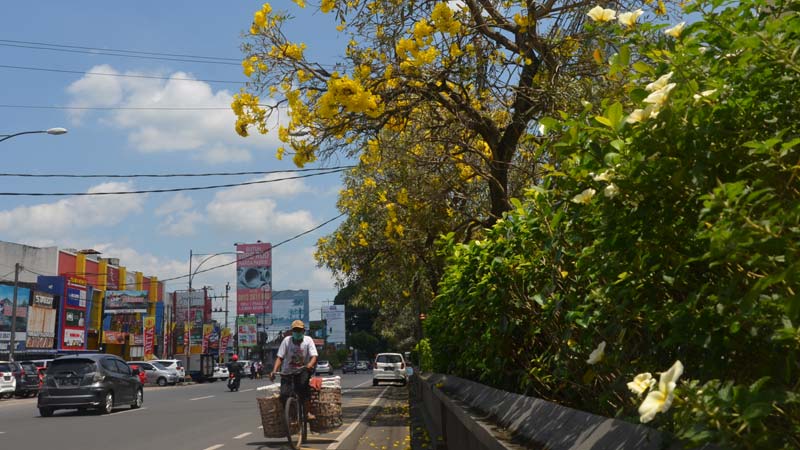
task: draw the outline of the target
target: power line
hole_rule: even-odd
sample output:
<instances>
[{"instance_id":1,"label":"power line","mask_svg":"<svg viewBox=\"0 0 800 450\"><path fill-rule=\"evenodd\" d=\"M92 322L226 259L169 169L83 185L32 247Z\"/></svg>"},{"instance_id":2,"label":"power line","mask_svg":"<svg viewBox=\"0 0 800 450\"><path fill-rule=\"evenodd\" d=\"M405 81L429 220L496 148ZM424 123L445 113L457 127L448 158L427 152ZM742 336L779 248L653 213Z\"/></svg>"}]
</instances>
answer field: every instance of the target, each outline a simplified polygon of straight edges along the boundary
<instances>
[{"instance_id":1,"label":"power line","mask_svg":"<svg viewBox=\"0 0 800 450\"><path fill-rule=\"evenodd\" d=\"M235 176L254 175L267 175L279 173L295 173L351 169L357 166L341 166L318 168L290 169L270 171L221 172L203 173L186 173L164 174L41 174L19 173L0 173L0 177L18 177L41 178L160 178L183 177Z\"/></svg>"},{"instance_id":2,"label":"power line","mask_svg":"<svg viewBox=\"0 0 800 450\"><path fill-rule=\"evenodd\" d=\"M246 84L246 81L217 80L168 77L144 75L118 74L111 73L93 72L60 69L56 69L36 67L20 66L4 65L0 65L1 68L20 70L26 70L50 72L99 76L104 76L128 78L153 79L175 81L188 81L212 83L235 84Z\"/></svg>"},{"instance_id":3,"label":"power line","mask_svg":"<svg viewBox=\"0 0 800 450\"><path fill-rule=\"evenodd\" d=\"M155 56L146 56L140 55L119 53L97 50L86 50L40 46L5 43L0 42L0 46L52 51L72 53L78 53L96 55L113 56L140 59L161 60L169 61L186 62L223 65L240 66L240 63L220 61L196 59L175 58Z\"/></svg>"},{"instance_id":4,"label":"power line","mask_svg":"<svg viewBox=\"0 0 800 450\"><path fill-rule=\"evenodd\" d=\"M59 105L49 106L27 105L18 105L0 104L0 108L38 109L80 110L125 110L148 111L154 110L165 111L190 111L225 110L230 110L230 107L94 107L64 106Z\"/></svg>"},{"instance_id":5,"label":"power line","mask_svg":"<svg viewBox=\"0 0 800 450\"><path fill-rule=\"evenodd\" d=\"M202 56L187 54L178 54L170 53L150 52L129 50L105 48L106 49L101 48L69 45L38 42L14 40L0 39L0 42L19 44L36 45L54 47L99 51L106 51L124 53L159 56L178 57L182 57L198 59L205 59L225 61L239 61L236 59L232 58L209 56Z\"/></svg>"},{"instance_id":6,"label":"power line","mask_svg":"<svg viewBox=\"0 0 800 450\"><path fill-rule=\"evenodd\" d=\"M341 172L346 169L337 169L317 173L280 178L274 179L216 185L192 187L143 190L123 191L95 192L70 192L42 193L20 192L0 192L0 196L89 196L122 195L176 192L206 190L262 184L295 179L307 178Z\"/></svg>"}]
</instances>

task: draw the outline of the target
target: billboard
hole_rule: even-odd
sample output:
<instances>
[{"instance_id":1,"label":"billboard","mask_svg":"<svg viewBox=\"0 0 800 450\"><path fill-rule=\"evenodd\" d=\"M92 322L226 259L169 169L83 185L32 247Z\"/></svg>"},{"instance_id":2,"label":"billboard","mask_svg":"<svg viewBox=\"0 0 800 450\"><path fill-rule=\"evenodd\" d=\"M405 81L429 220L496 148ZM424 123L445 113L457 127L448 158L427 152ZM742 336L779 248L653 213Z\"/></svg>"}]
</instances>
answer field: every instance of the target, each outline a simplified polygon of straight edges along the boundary
<instances>
[{"instance_id":1,"label":"billboard","mask_svg":"<svg viewBox=\"0 0 800 450\"><path fill-rule=\"evenodd\" d=\"M0 284L0 350L8 350L11 334L13 311L13 286ZM30 301L31 291L29 288L18 287L17 292L17 301L15 335L15 351L20 351L25 349L26 339L26 332L28 320L28 309Z\"/></svg>"},{"instance_id":2,"label":"billboard","mask_svg":"<svg viewBox=\"0 0 800 450\"><path fill-rule=\"evenodd\" d=\"M86 319L87 297L89 293L85 280L77 277L70 277L66 283L65 288L66 295L62 304L61 321L63 328L61 335L61 348L65 350L86 350Z\"/></svg>"},{"instance_id":3,"label":"billboard","mask_svg":"<svg viewBox=\"0 0 800 450\"><path fill-rule=\"evenodd\" d=\"M156 321L155 317L145 317L143 327L144 325L144 355L146 360L153 359L154 357L155 335L155 331Z\"/></svg>"},{"instance_id":4,"label":"billboard","mask_svg":"<svg viewBox=\"0 0 800 450\"><path fill-rule=\"evenodd\" d=\"M345 321L345 305L330 305L322 308L323 317L326 322L327 343L346 344Z\"/></svg>"},{"instance_id":5,"label":"billboard","mask_svg":"<svg viewBox=\"0 0 800 450\"><path fill-rule=\"evenodd\" d=\"M240 253L237 258L237 314L263 314L272 312L272 276L271 243L255 243L253 244L236 244L236 250Z\"/></svg>"},{"instance_id":6,"label":"billboard","mask_svg":"<svg viewBox=\"0 0 800 450\"><path fill-rule=\"evenodd\" d=\"M257 324L255 316L251 316L247 317L238 317L237 320L238 335L239 347L254 347L257 343Z\"/></svg>"},{"instance_id":7,"label":"billboard","mask_svg":"<svg viewBox=\"0 0 800 450\"><path fill-rule=\"evenodd\" d=\"M271 323L267 328L268 332L276 332L289 330L291 326L291 322L295 320L302 320L308 327L309 315L309 290L284 290L273 292Z\"/></svg>"},{"instance_id":8,"label":"billboard","mask_svg":"<svg viewBox=\"0 0 800 450\"><path fill-rule=\"evenodd\" d=\"M120 314L147 313L148 291L142 290L111 290L105 292L104 307L104 314Z\"/></svg>"},{"instance_id":9,"label":"billboard","mask_svg":"<svg viewBox=\"0 0 800 450\"><path fill-rule=\"evenodd\" d=\"M34 292L31 304L29 308L27 325L26 342L25 347L28 349L52 349L54 346L57 312L54 308L54 297L49 294L38 292Z\"/></svg>"}]
</instances>

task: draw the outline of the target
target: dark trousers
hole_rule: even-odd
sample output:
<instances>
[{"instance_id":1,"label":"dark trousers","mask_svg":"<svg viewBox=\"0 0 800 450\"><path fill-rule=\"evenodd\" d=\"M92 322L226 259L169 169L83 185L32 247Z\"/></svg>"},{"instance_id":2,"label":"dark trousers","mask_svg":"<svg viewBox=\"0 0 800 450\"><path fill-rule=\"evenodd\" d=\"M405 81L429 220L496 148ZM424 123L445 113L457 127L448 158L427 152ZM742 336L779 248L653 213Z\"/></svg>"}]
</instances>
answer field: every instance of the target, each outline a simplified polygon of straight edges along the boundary
<instances>
[{"instance_id":1,"label":"dark trousers","mask_svg":"<svg viewBox=\"0 0 800 450\"><path fill-rule=\"evenodd\" d=\"M281 401L284 403L287 397L291 396L292 392L296 392L299 398L304 403L310 399L309 385L310 373L304 369L302 372L290 375L281 375L281 384L280 391Z\"/></svg>"}]
</instances>

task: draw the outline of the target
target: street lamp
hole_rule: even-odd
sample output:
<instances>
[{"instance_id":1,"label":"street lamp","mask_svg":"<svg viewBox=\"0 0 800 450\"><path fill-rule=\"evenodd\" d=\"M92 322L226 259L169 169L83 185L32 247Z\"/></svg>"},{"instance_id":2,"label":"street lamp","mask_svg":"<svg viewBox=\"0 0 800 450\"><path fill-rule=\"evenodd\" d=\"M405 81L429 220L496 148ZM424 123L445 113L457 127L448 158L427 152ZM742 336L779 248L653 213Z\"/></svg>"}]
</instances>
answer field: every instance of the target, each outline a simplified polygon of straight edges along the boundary
<instances>
[{"instance_id":1,"label":"street lamp","mask_svg":"<svg viewBox=\"0 0 800 450\"><path fill-rule=\"evenodd\" d=\"M67 129L59 127L44 130L28 131L20 132L12 134L0 134L0 142L4 141L17 136L28 134L40 134L61 135L67 133Z\"/></svg>"}]
</instances>

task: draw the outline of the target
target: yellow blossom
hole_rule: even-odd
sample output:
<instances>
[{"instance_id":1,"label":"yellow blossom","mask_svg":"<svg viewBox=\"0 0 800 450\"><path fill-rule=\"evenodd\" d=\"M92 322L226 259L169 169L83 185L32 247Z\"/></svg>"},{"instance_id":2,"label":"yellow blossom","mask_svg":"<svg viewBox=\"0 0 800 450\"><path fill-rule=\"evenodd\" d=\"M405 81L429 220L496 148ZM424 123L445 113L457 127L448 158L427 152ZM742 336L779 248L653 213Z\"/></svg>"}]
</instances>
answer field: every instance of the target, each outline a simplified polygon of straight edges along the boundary
<instances>
[{"instance_id":1,"label":"yellow blossom","mask_svg":"<svg viewBox=\"0 0 800 450\"><path fill-rule=\"evenodd\" d=\"M611 9L605 9L601 6L597 5L589 11L588 16L593 20L597 22L607 22L615 19L616 15L615 11Z\"/></svg>"},{"instance_id":2,"label":"yellow blossom","mask_svg":"<svg viewBox=\"0 0 800 450\"><path fill-rule=\"evenodd\" d=\"M596 193L596 189L589 188L573 197L571 201L577 204L588 204Z\"/></svg>"},{"instance_id":3,"label":"yellow blossom","mask_svg":"<svg viewBox=\"0 0 800 450\"><path fill-rule=\"evenodd\" d=\"M320 7L321 12L328 14L335 6L337 1L333 0L322 0Z\"/></svg>"},{"instance_id":4,"label":"yellow blossom","mask_svg":"<svg viewBox=\"0 0 800 450\"><path fill-rule=\"evenodd\" d=\"M606 346L606 342L602 341L597 347L597 348L590 353L589 357L586 361L587 364L592 365L596 364L604 359L604 350Z\"/></svg>"},{"instance_id":5,"label":"yellow blossom","mask_svg":"<svg viewBox=\"0 0 800 450\"><path fill-rule=\"evenodd\" d=\"M679 38L685 26L685 22L682 22L670 28L664 30L664 33L674 38Z\"/></svg>"},{"instance_id":6,"label":"yellow blossom","mask_svg":"<svg viewBox=\"0 0 800 450\"><path fill-rule=\"evenodd\" d=\"M305 1L303 0L292 0L301 8L305 8Z\"/></svg>"},{"instance_id":7,"label":"yellow blossom","mask_svg":"<svg viewBox=\"0 0 800 450\"><path fill-rule=\"evenodd\" d=\"M627 383L627 387L634 393L640 396L646 391L650 389L655 383L655 380L649 372L645 372L635 376L632 382Z\"/></svg>"},{"instance_id":8,"label":"yellow blossom","mask_svg":"<svg viewBox=\"0 0 800 450\"><path fill-rule=\"evenodd\" d=\"M283 147L279 147L277 150L276 154L276 158L279 160L282 160L285 152L285 148Z\"/></svg>"},{"instance_id":9,"label":"yellow blossom","mask_svg":"<svg viewBox=\"0 0 800 450\"><path fill-rule=\"evenodd\" d=\"M651 391L640 406L638 410L641 422L646 423L651 421L657 413L666 412L670 407L674 398L674 390L677 384L678 379L682 375L684 368L680 361L676 361L668 371L661 373L657 390Z\"/></svg>"},{"instance_id":10,"label":"yellow blossom","mask_svg":"<svg viewBox=\"0 0 800 450\"><path fill-rule=\"evenodd\" d=\"M621 13L618 18L619 23L625 27L632 28L636 23L638 19L643 13L642 9L638 9L631 12Z\"/></svg>"}]
</instances>

